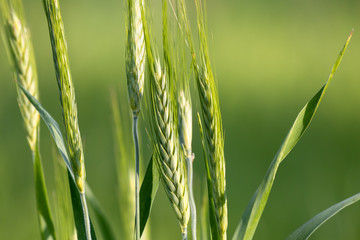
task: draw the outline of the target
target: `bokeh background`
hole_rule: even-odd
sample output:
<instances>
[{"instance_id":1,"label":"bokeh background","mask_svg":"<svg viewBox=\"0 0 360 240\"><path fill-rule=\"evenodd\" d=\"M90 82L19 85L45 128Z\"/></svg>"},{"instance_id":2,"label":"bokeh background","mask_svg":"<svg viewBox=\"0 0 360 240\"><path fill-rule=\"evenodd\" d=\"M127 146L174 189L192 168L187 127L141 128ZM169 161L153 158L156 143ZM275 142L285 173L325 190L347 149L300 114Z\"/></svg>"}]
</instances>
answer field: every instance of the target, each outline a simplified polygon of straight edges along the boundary
<instances>
[{"instance_id":1,"label":"bokeh background","mask_svg":"<svg viewBox=\"0 0 360 240\"><path fill-rule=\"evenodd\" d=\"M283 239L300 225L325 208L360 191L360 15L360 1L354 0L276 0L272 1L260 0L251 1L241 0L208 0L207 7L210 47L218 84L225 136L225 152L227 168L227 185L229 216L229 239L233 233L244 209L261 180L297 114L305 103L313 96L326 80L339 51L354 27L354 34L342 63L309 129L295 148L280 167L267 205L254 239ZM120 221L117 194L118 189L115 162L113 129L109 90L116 89L122 102L126 102L124 51L125 47L124 1L60 0L68 45L71 68L77 96L81 132L84 140L87 175L87 180L102 204L116 231L120 237ZM4 45L0 44L0 232L3 239L39 239L37 223L31 157L24 134L21 116L17 106L15 89ZM41 0L35 1L24 1L26 18L31 31L36 55L42 104L61 123L61 113L46 21ZM360 239L360 203L348 208L329 221L314 234L312 239ZM151 216L151 239L179 239L179 228L173 212L161 186ZM41 139L41 150L51 202L53 200L54 170L51 151L54 146L46 128L42 122ZM195 193L198 207L204 190L204 165L197 126L194 122L195 182ZM145 163L149 157L149 145L144 123L148 119L142 119L140 123L143 154ZM161 1L153 2L154 29L160 28ZM190 16L194 18L193 1L188 1ZM195 94L194 101L194 113L198 105ZM154 38L161 42L161 34Z\"/></svg>"}]
</instances>

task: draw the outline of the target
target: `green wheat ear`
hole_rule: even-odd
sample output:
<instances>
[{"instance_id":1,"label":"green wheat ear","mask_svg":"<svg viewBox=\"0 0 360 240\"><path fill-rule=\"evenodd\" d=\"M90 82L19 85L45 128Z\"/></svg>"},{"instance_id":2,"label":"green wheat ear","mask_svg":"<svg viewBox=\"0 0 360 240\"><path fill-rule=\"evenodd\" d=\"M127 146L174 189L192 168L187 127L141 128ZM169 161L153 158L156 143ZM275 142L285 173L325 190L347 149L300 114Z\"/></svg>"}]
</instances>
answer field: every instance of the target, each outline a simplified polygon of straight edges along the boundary
<instances>
[{"instance_id":1,"label":"green wheat ear","mask_svg":"<svg viewBox=\"0 0 360 240\"><path fill-rule=\"evenodd\" d=\"M126 68L128 91L130 106L133 112L133 114L137 116L140 112L140 104L143 93L144 86L145 64L146 53L145 50L145 42L142 19L141 10L143 4L143 0L128 0L128 27L127 32L126 55Z\"/></svg>"},{"instance_id":2,"label":"green wheat ear","mask_svg":"<svg viewBox=\"0 0 360 240\"><path fill-rule=\"evenodd\" d=\"M15 70L15 75L18 82L31 94L38 99L39 95L37 75L35 62L33 56L33 52L31 43L27 29L23 26L22 22L19 18L14 9L10 7L9 15L7 18L6 28L8 39L8 43L12 57ZM32 151L35 151L38 136L40 116L36 110L21 91L17 88L17 97L19 106L25 125L28 143Z\"/></svg>"},{"instance_id":3,"label":"green wheat ear","mask_svg":"<svg viewBox=\"0 0 360 240\"><path fill-rule=\"evenodd\" d=\"M189 219L190 213L187 184L186 179L185 167L183 159L180 155L180 147L177 135L177 129L174 118L175 115L173 105L173 100L170 94L169 83L166 78L166 72L162 70L159 60L156 60L155 65L155 74L152 78L151 83L151 92L153 127L156 144L156 151L158 155L159 164L165 189L180 224L183 235L187 235L187 226Z\"/></svg>"},{"instance_id":4,"label":"green wheat ear","mask_svg":"<svg viewBox=\"0 0 360 240\"><path fill-rule=\"evenodd\" d=\"M196 0L197 16L198 27L200 43L200 67L194 62L195 75L201 107L201 112L203 124L206 157L209 168L209 171L211 179L211 193L214 206L217 228L220 239L226 239L228 235L226 235L228 223L227 205L225 164L224 151L224 140L222 126L222 122L217 88L211 66L208 50L206 33L205 29L204 18L200 1Z\"/></svg>"},{"instance_id":5,"label":"green wheat ear","mask_svg":"<svg viewBox=\"0 0 360 240\"><path fill-rule=\"evenodd\" d=\"M43 0L48 23L53 55L56 74L60 94L60 98L63 111L63 117L71 163L77 186L80 192L84 194L85 188L85 175L84 156L82 142L78 122L78 113L75 94L75 90L73 86L68 59L67 44L65 39L64 28L58 1L56 0Z\"/></svg>"}]
</instances>

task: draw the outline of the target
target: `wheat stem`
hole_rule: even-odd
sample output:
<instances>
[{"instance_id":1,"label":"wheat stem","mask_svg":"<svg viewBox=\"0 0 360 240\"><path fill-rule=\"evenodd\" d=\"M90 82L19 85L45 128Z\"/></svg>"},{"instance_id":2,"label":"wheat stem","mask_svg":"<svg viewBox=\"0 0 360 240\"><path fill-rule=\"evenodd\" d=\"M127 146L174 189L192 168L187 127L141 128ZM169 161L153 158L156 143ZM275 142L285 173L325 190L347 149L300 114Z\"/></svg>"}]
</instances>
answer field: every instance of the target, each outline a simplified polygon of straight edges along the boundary
<instances>
[{"instance_id":1,"label":"wheat stem","mask_svg":"<svg viewBox=\"0 0 360 240\"><path fill-rule=\"evenodd\" d=\"M80 195L81 197L81 201L83 209L84 218L85 224L86 236L87 240L91 240L91 229L89 216L87 204L85 193L81 193Z\"/></svg>"},{"instance_id":2,"label":"wheat stem","mask_svg":"<svg viewBox=\"0 0 360 240\"><path fill-rule=\"evenodd\" d=\"M189 152L186 158L187 172L188 181L189 195L189 201L191 217L191 225L192 235L192 239L195 240L197 239L196 234L197 219L196 208L193 192L193 157L191 153L192 152Z\"/></svg>"},{"instance_id":3,"label":"wheat stem","mask_svg":"<svg viewBox=\"0 0 360 240\"><path fill-rule=\"evenodd\" d=\"M139 152L138 133L137 125L138 121L138 116L134 115L133 118L133 134L135 149L135 239L138 240L140 239L140 215L139 196Z\"/></svg>"}]
</instances>

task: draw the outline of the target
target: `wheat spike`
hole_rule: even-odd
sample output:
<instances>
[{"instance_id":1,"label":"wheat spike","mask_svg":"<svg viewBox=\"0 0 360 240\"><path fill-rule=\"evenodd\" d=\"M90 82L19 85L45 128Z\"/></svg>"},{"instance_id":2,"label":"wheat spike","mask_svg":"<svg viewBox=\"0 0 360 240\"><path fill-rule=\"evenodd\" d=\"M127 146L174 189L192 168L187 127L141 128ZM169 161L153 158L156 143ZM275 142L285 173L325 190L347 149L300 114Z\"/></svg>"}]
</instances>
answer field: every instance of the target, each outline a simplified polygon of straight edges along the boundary
<instances>
[{"instance_id":1,"label":"wheat spike","mask_svg":"<svg viewBox=\"0 0 360 240\"><path fill-rule=\"evenodd\" d=\"M141 11L143 5L143 1L137 0L129 0L128 3L128 33L126 47L126 68L127 78L128 92L130 104L133 114L137 116L140 112L140 105L141 99L143 95L144 81L145 69L145 59L146 55L145 50L145 43Z\"/></svg>"},{"instance_id":2,"label":"wheat spike","mask_svg":"<svg viewBox=\"0 0 360 240\"><path fill-rule=\"evenodd\" d=\"M204 137L206 148L206 154L211 178L213 202L215 209L216 219L218 227L218 231L221 239L226 239L226 234L228 222L227 217L227 204L226 189L225 170L224 147L224 141L222 133L221 117L215 84L212 74L207 67L205 63L200 73L199 69L195 70L201 106L202 117L204 125Z\"/></svg>"},{"instance_id":3,"label":"wheat spike","mask_svg":"<svg viewBox=\"0 0 360 240\"><path fill-rule=\"evenodd\" d=\"M69 64L67 50L67 46L64 33L64 28L58 1L56 0L43 0L48 23L51 42L56 75L60 94L60 99L63 110L63 118L65 126L67 142L71 160L72 167L74 172L76 182L80 192L84 194L85 188L85 175L84 156L82 142L78 122L78 114L74 88L72 81Z\"/></svg>"},{"instance_id":4,"label":"wheat spike","mask_svg":"<svg viewBox=\"0 0 360 240\"><path fill-rule=\"evenodd\" d=\"M186 180L184 163L179 155L179 143L177 137L176 127L174 121L174 113L172 103L172 99L169 93L169 88L168 83L166 80L166 73L161 71L161 66L158 60L155 61L155 73L152 78L151 91L151 95L153 107L153 125L156 141L156 147L159 160L159 166L161 170L163 181L167 195L172 204L181 227L182 233L186 233L190 214L187 185Z\"/></svg>"},{"instance_id":5,"label":"wheat spike","mask_svg":"<svg viewBox=\"0 0 360 240\"><path fill-rule=\"evenodd\" d=\"M11 8L6 25L9 45L12 56L14 61L15 73L18 82L32 95L37 99L39 95L38 86L38 82L36 74L36 68L32 53L32 48L27 29L25 28L13 9ZM17 97L20 110L24 121L27 134L27 139L32 152L34 152L38 135L38 129L40 117L36 110L21 91L17 88Z\"/></svg>"}]
</instances>

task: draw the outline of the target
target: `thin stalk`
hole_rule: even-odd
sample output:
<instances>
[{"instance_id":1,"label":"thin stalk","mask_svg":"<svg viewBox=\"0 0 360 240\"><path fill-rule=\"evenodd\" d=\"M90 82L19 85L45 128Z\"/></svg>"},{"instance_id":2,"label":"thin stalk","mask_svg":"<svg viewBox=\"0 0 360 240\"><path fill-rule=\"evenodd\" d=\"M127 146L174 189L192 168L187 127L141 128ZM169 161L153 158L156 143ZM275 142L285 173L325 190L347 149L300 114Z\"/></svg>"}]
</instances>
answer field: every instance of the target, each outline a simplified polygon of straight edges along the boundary
<instances>
[{"instance_id":1,"label":"thin stalk","mask_svg":"<svg viewBox=\"0 0 360 240\"><path fill-rule=\"evenodd\" d=\"M140 216L139 197L139 150L138 135L137 124L138 120L138 116L134 114L133 117L133 134L135 149L135 239L138 240L140 239Z\"/></svg>"},{"instance_id":2,"label":"thin stalk","mask_svg":"<svg viewBox=\"0 0 360 240\"><path fill-rule=\"evenodd\" d=\"M196 215L197 217L196 211L196 207L193 192L193 157L191 153L192 152L188 153L187 152L186 161L188 177L188 185L189 197L189 201L191 217L191 223L192 239L195 240L197 239L196 234L196 228L197 222Z\"/></svg>"},{"instance_id":3,"label":"thin stalk","mask_svg":"<svg viewBox=\"0 0 360 240\"><path fill-rule=\"evenodd\" d=\"M182 234L182 240L187 240L188 239L187 236L187 228L184 228Z\"/></svg>"},{"instance_id":4,"label":"thin stalk","mask_svg":"<svg viewBox=\"0 0 360 240\"><path fill-rule=\"evenodd\" d=\"M85 192L81 193L80 193L83 210L84 216L85 229L86 231L86 236L87 240L91 240L91 228L89 216L87 204L86 199Z\"/></svg>"}]
</instances>

